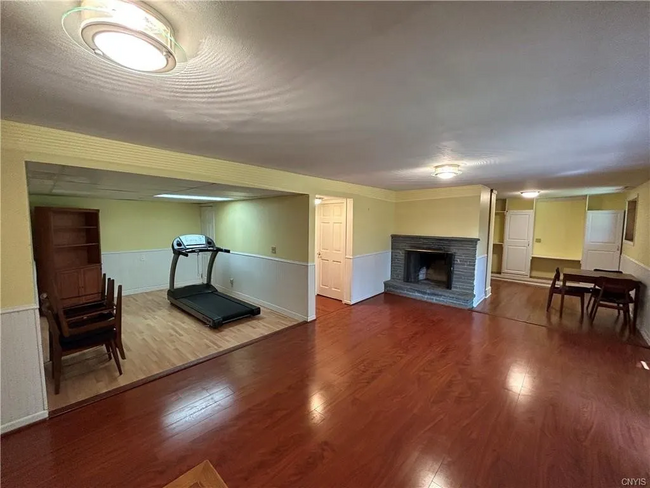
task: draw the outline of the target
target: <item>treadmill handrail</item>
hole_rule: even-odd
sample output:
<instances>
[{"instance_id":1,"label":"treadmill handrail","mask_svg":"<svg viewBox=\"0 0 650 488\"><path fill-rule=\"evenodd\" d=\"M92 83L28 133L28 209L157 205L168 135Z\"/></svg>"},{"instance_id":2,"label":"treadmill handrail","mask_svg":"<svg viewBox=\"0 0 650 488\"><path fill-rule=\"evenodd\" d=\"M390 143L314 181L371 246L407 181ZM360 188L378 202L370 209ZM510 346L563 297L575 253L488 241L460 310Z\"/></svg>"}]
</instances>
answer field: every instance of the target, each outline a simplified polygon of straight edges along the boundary
<instances>
[{"instance_id":1,"label":"treadmill handrail","mask_svg":"<svg viewBox=\"0 0 650 488\"><path fill-rule=\"evenodd\" d=\"M199 253L210 252L211 254L208 264L206 284L210 286L214 263L218 253L221 252L230 253L230 249L223 248L216 246L212 240L206 236L206 242L205 246L188 247L181 242L182 249L178 249L173 245L182 238L179 236L173 240L171 246L173 253L173 257L170 270L169 283L169 290L175 290L175 275L179 256L187 257L192 253Z\"/></svg>"}]
</instances>

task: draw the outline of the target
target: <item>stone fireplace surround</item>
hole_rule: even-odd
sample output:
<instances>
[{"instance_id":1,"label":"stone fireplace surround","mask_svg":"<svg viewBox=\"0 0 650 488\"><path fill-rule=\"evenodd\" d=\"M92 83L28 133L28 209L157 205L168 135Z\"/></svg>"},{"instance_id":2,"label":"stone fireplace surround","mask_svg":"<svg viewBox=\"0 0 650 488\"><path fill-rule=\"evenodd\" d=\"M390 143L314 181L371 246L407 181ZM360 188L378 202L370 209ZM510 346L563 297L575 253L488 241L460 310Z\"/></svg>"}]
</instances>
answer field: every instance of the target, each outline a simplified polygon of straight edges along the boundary
<instances>
[{"instance_id":1,"label":"stone fireplace surround","mask_svg":"<svg viewBox=\"0 0 650 488\"><path fill-rule=\"evenodd\" d=\"M416 299L437 303L451 305L463 308L472 308L474 297L474 287L478 238L450 237L437 237L405 235L391 235L391 279L383 283L385 292L401 295ZM409 283L404 281L405 251L409 249L428 249L449 252L454 254L453 288L448 289L432 286L427 283Z\"/></svg>"}]
</instances>

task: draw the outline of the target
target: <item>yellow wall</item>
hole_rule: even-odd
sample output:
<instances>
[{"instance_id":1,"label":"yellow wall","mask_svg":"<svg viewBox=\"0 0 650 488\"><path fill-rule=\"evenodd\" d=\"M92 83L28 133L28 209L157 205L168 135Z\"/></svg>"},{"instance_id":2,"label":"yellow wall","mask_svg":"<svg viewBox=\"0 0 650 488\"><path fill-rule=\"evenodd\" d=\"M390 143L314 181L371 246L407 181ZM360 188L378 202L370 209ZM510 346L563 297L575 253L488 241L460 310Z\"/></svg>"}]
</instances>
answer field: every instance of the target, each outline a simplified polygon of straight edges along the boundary
<instances>
[{"instance_id":1,"label":"yellow wall","mask_svg":"<svg viewBox=\"0 0 650 488\"><path fill-rule=\"evenodd\" d=\"M35 293L32 268L32 242L30 230L30 222L29 209L26 191L26 173L20 154L7 151L3 147L1 152L0 175L0 308L7 308L30 304L34 303L34 297Z\"/></svg>"},{"instance_id":2,"label":"yellow wall","mask_svg":"<svg viewBox=\"0 0 650 488\"><path fill-rule=\"evenodd\" d=\"M626 210L626 193L622 193L614 193L608 194L590 195L588 198L588 210Z\"/></svg>"},{"instance_id":3,"label":"yellow wall","mask_svg":"<svg viewBox=\"0 0 650 488\"><path fill-rule=\"evenodd\" d=\"M41 195L29 195L30 206L47 206L100 209L100 233L102 252L128 251L169 248L174 237L183 234L201 233L200 207L196 204L156 201L135 201Z\"/></svg>"},{"instance_id":4,"label":"yellow wall","mask_svg":"<svg viewBox=\"0 0 650 488\"><path fill-rule=\"evenodd\" d=\"M390 250L391 246L390 236L393 232L393 228L395 211L395 203L364 197L354 197L353 202L353 255L356 256Z\"/></svg>"},{"instance_id":5,"label":"yellow wall","mask_svg":"<svg viewBox=\"0 0 650 488\"><path fill-rule=\"evenodd\" d=\"M307 263L309 256L309 195L297 195L218 203L214 205L215 213L215 239L218 245L237 252L247 253ZM276 255L271 252L272 246L276 247Z\"/></svg>"},{"instance_id":6,"label":"yellow wall","mask_svg":"<svg viewBox=\"0 0 650 488\"><path fill-rule=\"evenodd\" d=\"M395 210L395 234L431 236L479 237L479 226L480 198L477 196L467 197L451 198L405 202L397 202Z\"/></svg>"},{"instance_id":7,"label":"yellow wall","mask_svg":"<svg viewBox=\"0 0 650 488\"><path fill-rule=\"evenodd\" d=\"M501 273L502 263L503 249L503 245L494 245L492 250L491 273Z\"/></svg>"},{"instance_id":8,"label":"yellow wall","mask_svg":"<svg viewBox=\"0 0 650 488\"><path fill-rule=\"evenodd\" d=\"M577 198L576 199L538 200L536 204L534 234L533 255L549 256L570 259L580 259L582 255L586 215L586 198ZM541 242L536 241L541 238Z\"/></svg>"},{"instance_id":9,"label":"yellow wall","mask_svg":"<svg viewBox=\"0 0 650 488\"><path fill-rule=\"evenodd\" d=\"M515 198L507 199L507 210L533 210L535 206L535 199Z\"/></svg>"},{"instance_id":10,"label":"yellow wall","mask_svg":"<svg viewBox=\"0 0 650 488\"><path fill-rule=\"evenodd\" d=\"M635 237L635 241L633 245L623 242L623 254L646 266L650 266L650 181L647 182L635 188L627 193L627 198L632 198L638 195Z\"/></svg>"},{"instance_id":11,"label":"yellow wall","mask_svg":"<svg viewBox=\"0 0 650 488\"><path fill-rule=\"evenodd\" d=\"M24 162L31 161L192 180L310 194L308 260L314 262L314 227L315 213L312 199L317 194L350 198L361 197L389 202L386 207L390 208L396 197L393 191L313 177L265 168L131 144L64 131L6 121L2 121L2 179L0 191L2 195L1 225L2 269L0 303L3 308L34 304L34 292L28 211L28 201ZM373 212L383 221L361 224L376 228L379 242L388 242L392 225L385 225L386 216L378 212ZM371 249L373 245L361 241L354 253L362 253L364 248Z\"/></svg>"},{"instance_id":12,"label":"yellow wall","mask_svg":"<svg viewBox=\"0 0 650 488\"><path fill-rule=\"evenodd\" d=\"M530 276L534 278L552 279L556 268L559 267L561 271L564 268L580 268L580 260L553 260L533 258L531 262L531 267Z\"/></svg>"}]
</instances>

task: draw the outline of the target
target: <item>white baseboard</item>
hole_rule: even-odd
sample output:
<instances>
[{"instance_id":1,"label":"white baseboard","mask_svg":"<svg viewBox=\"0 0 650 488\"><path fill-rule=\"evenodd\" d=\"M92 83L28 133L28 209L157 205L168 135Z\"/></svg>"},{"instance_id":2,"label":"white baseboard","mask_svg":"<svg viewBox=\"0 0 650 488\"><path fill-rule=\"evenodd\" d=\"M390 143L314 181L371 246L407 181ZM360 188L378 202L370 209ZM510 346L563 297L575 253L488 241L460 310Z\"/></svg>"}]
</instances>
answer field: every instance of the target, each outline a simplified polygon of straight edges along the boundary
<instances>
[{"instance_id":1,"label":"white baseboard","mask_svg":"<svg viewBox=\"0 0 650 488\"><path fill-rule=\"evenodd\" d=\"M352 280L350 304L354 304L380 294L384 292L384 282L390 279L391 255L391 250L356 256L352 257Z\"/></svg>"},{"instance_id":2,"label":"white baseboard","mask_svg":"<svg viewBox=\"0 0 650 488\"><path fill-rule=\"evenodd\" d=\"M102 253L102 264L103 272L123 286L123 294L128 295L164 289L168 289L170 268L172 259L171 248L157 249L133 251L109 252ZM183 257L179 259L176 274L176 286L182 286L186 284L199 283L201 279L200 261L197 254L189 257Z\"/></svg>"},{"instance_id":3,"label":"white baseboard","mask_svg":"<svg viewBox=\"0 0 650 488\"><path fill-rule=\"evenodd\" d=\"M219 256L215 263L212 281L219 291L223 292L250 302L255 303L298 320L306 320L310 316L315 314L315 296L310 295L310 279L313 279L313 265L277 259L269 259L259 256L247 254L235 254L231 253Z\"/></svg>"},{"instance_id":4,"label":"white baseboard","mask_svg":"<svg viewBox=\"0 0 650 488\"><path fill-rule=\"evenodd\" d=\"M551 280L546 280L514 275L502 275L492 274L492 279L500 280L501 281L518 282L526 284L548 288L550 286Z\"/></svg>"},{"instance_id":5,"label":"white baseboard","mask_svg":"<svg viewBox=\"0 0 650 488\"><path fill-rule=\"evenodd\" d=\"M316 315L312 315L310 316L309 316L307 321L310 322L317 319Z\"/></svg>"},{"instance_id":6,"label":"white baseboard","mask_svg":"<svg viewBox=\"0 0 650 488\"><path fill-rule=\"evenodd\" d=\"M476 257L474 280L474 294L473 307L475 307L485 299L486 295L487 262L487 254Z\"/></svg>"},{"instance_id":7,"label":"white baseboard","mask_svg":"<svg viewBox=\"0 0 650 488\"><path fill-rule=\"evenodd\" d=\"M492 288L491 286L487 288L486 291L485 297L486 299L490 297L492 293Z\"/></svg>"},{"instance_id":8,"label":"white baseboard","mask_svg":"<svg viewBox=\"0 0 650 488\"><path fill-rule=\"evenodd\" d=\"M272 310L286 316L293 318L297 320L305 321L309 320L307 316L298 314L292 311L264 301L252 296L246 295L246 294L230 290L223 286L218 288L219 292L250 303L262 307Z\"/></svg>"},{"instance_id":9,"label":"white baseboard","mask_svg":"<svg viewBox=\"0 0 650 488\"><path fill-rule=\"evenodd\" d=\"M650 267L643 264L625 255L621 255L620 268L622 272L631 274L638 278L643 284L641 292L639 311L639 316L637 320L637 328L646 342L650 345Z\"/></svg>"},{"instance_id":10,"label":"white baseboard","mask_svg":"<svg viewBox=\"0 0 650 488\"><path fill-rule=\"evenodd\" d=\"M45 410L29 415L20 419L9 422L0 426L0 433L4 434L11 431L38 421L44 419L48 418L49 413Z\"/></svg>"},{"instance_id":11,"label":"white baseboard","mask_svg":"<svg viewBox=\"0 0 650 488\"><path fill-rule=\"evenodd\" d=\"M168 284L163 285L157 285L145 287L136 288L132 288L125 291L123 289L123 296L132 295L136 294L149 292L153 291L166 290L168 289ZM200 283L202 279L199 277L195 280L183 282L175 282L175 287L179 288L181 287Z\"/></svg>"},{"instance_id":12,"label":"white baseboard","mask_svg":"<svg viewBox=\"0 0 650 488\"><path fill-rule=\"evenodd\" d=\"M37 307L33 305L4 310L0 319L0 354L1 362L0 373L1 377L0 406L0 430L5 432L41 419L44 411L47 417L47 399L39 317Z\"/></svg>"}]
</instances>

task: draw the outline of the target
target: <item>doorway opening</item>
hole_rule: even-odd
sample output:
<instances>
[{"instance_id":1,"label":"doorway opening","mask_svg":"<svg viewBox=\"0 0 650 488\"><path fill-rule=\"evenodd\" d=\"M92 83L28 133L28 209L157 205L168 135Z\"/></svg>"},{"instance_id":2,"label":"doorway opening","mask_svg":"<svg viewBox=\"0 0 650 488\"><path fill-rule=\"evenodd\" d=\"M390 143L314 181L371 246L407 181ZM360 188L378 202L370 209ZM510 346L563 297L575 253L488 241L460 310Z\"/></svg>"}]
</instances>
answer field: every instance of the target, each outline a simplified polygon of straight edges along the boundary
<instances>
[{"instance_id":1,"label":"doorway opening","mask_svg":"<svg viewBox=\"0 0 650 488\"><path fill-rule=\"evenodd\" d=\"M320 317L344 308L350 304L352 265L352 199L323 196L318 195L315 200L315 274L316 316Z\"/></svg>"}]
</instances>

